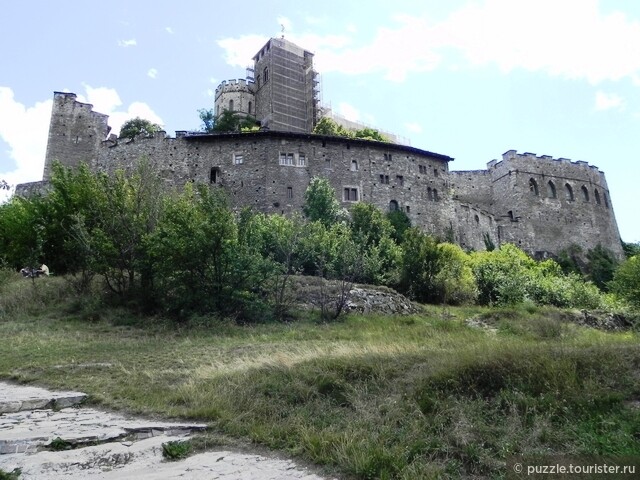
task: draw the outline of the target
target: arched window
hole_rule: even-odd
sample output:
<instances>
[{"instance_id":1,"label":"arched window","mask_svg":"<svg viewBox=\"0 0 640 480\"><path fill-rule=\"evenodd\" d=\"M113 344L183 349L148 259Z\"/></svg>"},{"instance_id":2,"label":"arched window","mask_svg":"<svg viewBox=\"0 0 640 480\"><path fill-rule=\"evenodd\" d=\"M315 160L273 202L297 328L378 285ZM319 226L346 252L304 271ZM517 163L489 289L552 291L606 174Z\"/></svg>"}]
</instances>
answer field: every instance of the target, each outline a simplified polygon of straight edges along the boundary
<instances>
[{"instance_id":1,"label":"arched window","mask_svg":"<svg viewBox=\"0 0 640 480\"><path fill-rule=\"evenodd\" d=\"M600 205L601 203L600 194L599 196L599 192L596 188L594 191L594 193L595 201L597 205Z\"/></svg>"},{"instance_id":2,"label":"arched window","mask_svg":"<svg viewBox=\"0 0 640 480\"><path fill-rule=\"evenodd\" d=\"M571 186L567 183L565 185L565 196L568 201L573 201L574 199L573 191Z\"/></svg>"},{"instance_id":3,"label":"arched window","mask_svg":"<svg viewBox=\"0 0 640 480\"><path fill-rule=\"evenodd\" d=\"M603 192L603 197L605 205L605 206L607 209L609 208L609 204L606 192Z\"/></svg>"},{"instance_id":4,"label":"arched window","mask_svg":"<svg viewBox=\"0 0 640 480\"><path fill-rule=\"evenodd\" d=\"M589 202L589 193L587 187L583 185L581 188L583 199L584 202Z\"/></svg>"},{"instance_id":5,"label":"arched window","mask_svg":"<svg viewBox=\"0 0 640 480\"><path fill-rule=\"evenodd\" d=\"M539 194L538 186L536 181L532 178L529 181L529 187L530 191L533 195L538 196Z\"/></svg>"},{"instance_id":6,"label":"arched window","mask_svg":"<svg viewBox=\"0 0 640 480\"><path fill-rule=\"evenodd\" d=\"M554 183L551 181L550 180L547 184L547 194L548 198L557 198L556 188Z\"/></svg>"},{"instance_id":7,"label":"arched window","mask_svg":"<svg viewBox=\"0 0 640 480\"><path fill-rule=\"evenodd\" d=\"M391 212L399 210L399 206L397 201L395 200L391 200L389 204L389 211L391 211Z\"/></svg>"},{"instance_id":8,"label":"arched window","mask_svg":"<svg viewBox=\"0 0 640 480\"><path fill-rule=\"evenodd\" d=\"M265 67L263 73L263 78L265 85L268 81L268 77L269 73L268 71L268 67Z\"/></svg>"},{"instance_id":9,"label":"arched window","mask_svg":"<svg viewBox=\"0 0 640 480\"><path fill-rule=\"evenodd\" d=\"M230 101L229 99L229 109L232 113L234 110L234 102L232 98Z\"/></svg>"},{"instance_id":10,"label":"arched window","mask_svg":"<svg viewBox=\"0 0 640 480\"><path fill-rule=\"evenodd\" d=\"M252 103L250 100L248 103L248 114L252 115Z\"/></svg>"}]
</instances>

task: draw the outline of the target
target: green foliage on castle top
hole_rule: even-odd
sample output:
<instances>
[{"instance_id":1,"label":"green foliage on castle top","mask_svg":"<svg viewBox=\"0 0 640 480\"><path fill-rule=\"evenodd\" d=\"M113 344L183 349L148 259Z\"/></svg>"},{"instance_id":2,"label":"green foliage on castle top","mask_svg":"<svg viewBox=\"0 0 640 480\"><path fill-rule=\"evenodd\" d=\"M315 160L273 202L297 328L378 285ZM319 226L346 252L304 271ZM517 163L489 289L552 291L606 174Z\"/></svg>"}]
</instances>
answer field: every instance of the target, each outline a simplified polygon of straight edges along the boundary
<instances>
[{"instance_id":1,"label":"green foliage on castle top","mask_svg":"<svg viewBox=\"0 0 640 480\"><path fill-rule=\"evenodd\" d=\"M376 130L368 127L358 130L351 130L347 129L330 118L326 117L322 117L318 122L314 128L313 133L315 134L351 138L369 140L384 142L389 142L390 140Z\"/></svg>"},{"instance_id":2,"label":"green foliage on castle top","mask_svg":"<svg viewBox=\"0 0 640 480\"><path fill-rule=\"evenodd\" d=\"M138 117L125 121L120 130L119 138L128 138L132 139L139 135L150 136L163 129L161 126L139 117Z\"/></svg>"},{"instance_id":3,"label":"green foliage on castle top","mask_svg":"<svg viewBox=\"0 0 640 480\"><path fill-rule=\"evenodd\" d=\"M244 116L226 109L216 118L213 109L200 109L198 112L202 123L200 129L206 133L223 133L246 132L255 131L259 130L255 120L249 117Z\"/></svg>"}]
</instances>

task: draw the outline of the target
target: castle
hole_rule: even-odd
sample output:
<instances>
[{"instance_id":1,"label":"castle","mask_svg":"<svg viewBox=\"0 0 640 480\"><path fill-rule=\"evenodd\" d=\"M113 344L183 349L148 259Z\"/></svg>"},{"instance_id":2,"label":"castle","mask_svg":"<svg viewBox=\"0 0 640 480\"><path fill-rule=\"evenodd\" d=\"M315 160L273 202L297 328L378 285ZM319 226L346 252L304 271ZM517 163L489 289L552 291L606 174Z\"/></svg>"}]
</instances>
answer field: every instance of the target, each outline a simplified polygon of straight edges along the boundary
<instances>
[{"instance_id":1,"label":"castle","mask_svg":"<svg viewBox=\"0 0 640 480\"><path fill-rule=\"evenodd\" d=\"M54 160L73 167L85 161L93 170L111 172L120 168L132 168L141 158L149 158L168 184L180 186L190 182L206 183L226 190L233 205L237 207L251 206L263 212L284 214L301 211L305 191L314 175L328 178L345 208L359 201L371 203L383 210L404 210L414 225L443 238L452 239L464 248L482 250L489 244L513 243L538 258L554 255L575 243L586 252L600 244L621 258L623 254L619 234L604 173L585 162L507 151L501 161L491 160L484 171L449 171L451 157L401 144L311 134L319 115L316 74L313 69L313 55L287 40L271 38L254 57L254 68L248 69L247 79L222 82L215 92L215 114L226 109L256 118L263 125L259 132L207 134L179 130L173 138L160 131L153 136L121 139L109 134L108 117L92 110L92 106L76 101L76 94L55 92L42 182L20 185L16 192L21 195L40 189L50 178Z\"/></svg>"}]
</instances>

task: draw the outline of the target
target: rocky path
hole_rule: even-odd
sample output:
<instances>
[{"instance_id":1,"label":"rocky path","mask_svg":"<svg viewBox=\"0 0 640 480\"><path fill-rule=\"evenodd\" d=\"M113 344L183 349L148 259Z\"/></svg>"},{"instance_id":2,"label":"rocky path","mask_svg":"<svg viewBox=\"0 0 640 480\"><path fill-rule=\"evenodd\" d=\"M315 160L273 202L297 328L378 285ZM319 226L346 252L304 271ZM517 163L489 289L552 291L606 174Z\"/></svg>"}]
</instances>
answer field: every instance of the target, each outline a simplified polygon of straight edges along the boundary
<instances>
[{"instance_id":1,"label":"rocky path","mask_svg":"<svg viewBox=\"0 0 640 480\"><path fill-rule=\"evenodd\" d=\"M205 430L206 425L194 423L179 423L138 419L79 406L87 396L80 392L54 392L39 388L22 386L0 382L0 470L10 472L17 468L21 470L20 480L37 479L133 479L140 480L163 479L324 480L287 460L222 450L201 453L179 461L166 461L162 455L162 444L171 441L185 440L194 432ZM51 446L72 449L56 451Z\"/></svg>"}]
</instances>

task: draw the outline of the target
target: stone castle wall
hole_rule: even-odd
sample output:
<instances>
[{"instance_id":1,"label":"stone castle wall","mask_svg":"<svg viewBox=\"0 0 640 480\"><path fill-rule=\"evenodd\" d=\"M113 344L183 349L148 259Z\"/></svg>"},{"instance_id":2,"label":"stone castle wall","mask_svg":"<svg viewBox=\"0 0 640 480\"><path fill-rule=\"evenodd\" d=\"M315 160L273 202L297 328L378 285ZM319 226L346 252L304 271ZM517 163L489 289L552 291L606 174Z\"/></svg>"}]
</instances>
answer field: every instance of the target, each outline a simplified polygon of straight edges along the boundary
<instances>
[{"instance_id":1,"label":"stone castle wall","mask_svg":"<svg viewBox=\"0 0 640 480\"><path fill-rule=\"evenodd\" d=\"M77 102L75 94L55 92L44 176L46 182L54 159L73 167L85 161L92 169L110 172L122 168L133 168L144 157L154 164L168 185L179 187L191 181L226 189L233 205L239 207L250 206L267 213L289 213L301 211L307 186L314 175L328 178L345 208L357 201L369 202L383 210L400 209L406 212L414 225L446 239L452 239L465 248L483 250L488 239L495 244L514 243L534 255L554 254L573 244L578 244L586 251L599 243L622 257L620 239L604 173L586 163L518 153L512 150L505 153L502 160L489 162L487 170L450 172L448 163L452 158L412 147L386 143L300 133L272 131L210 135L179 132L171 139L162 131L151 137L137 137L132 140L105 138L109 131L106 116L92 111L91 106ZM18 192L28 193L29 184L20 187Z\"/></svg>"}]
</instances>

